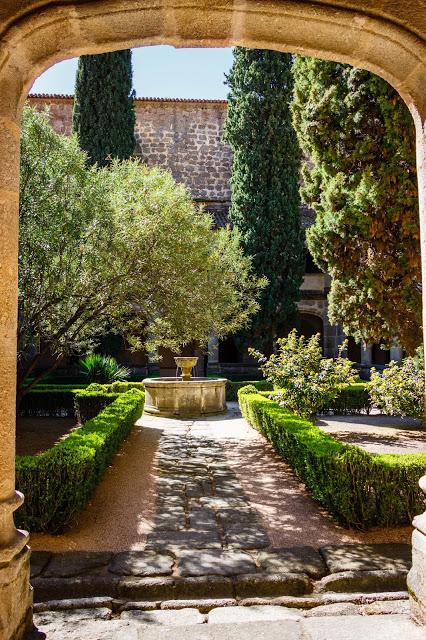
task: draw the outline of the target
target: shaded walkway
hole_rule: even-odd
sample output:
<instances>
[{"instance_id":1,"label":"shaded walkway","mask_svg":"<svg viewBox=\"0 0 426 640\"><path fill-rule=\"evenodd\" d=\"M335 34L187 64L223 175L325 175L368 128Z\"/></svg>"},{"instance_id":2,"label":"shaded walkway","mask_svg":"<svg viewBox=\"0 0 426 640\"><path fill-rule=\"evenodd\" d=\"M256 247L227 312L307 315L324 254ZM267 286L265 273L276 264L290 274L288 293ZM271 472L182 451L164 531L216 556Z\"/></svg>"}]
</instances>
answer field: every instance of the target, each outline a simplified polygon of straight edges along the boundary
<instances>
[{"instance_id":1,"label":"shaded walkway","mask_svg":"<svg viewBox=\"0 0 426 640\"><path fill-rule=\"evenodd\" d=\"M60 537L33 533L31 540L33 549L60 551L120 551L145 549L162 552L175 549L258 549L273 547L310 545L317 548L329 544L345 544L359 542L410 542L411 527L381 530L362 533L341 528L315 503L288 466L283 462L266 441L241 418L237 405L232 405L227 415L204 419L182 421L143 416L109 469L89 505L74 528Z\"/></svg>"}]
</instances>

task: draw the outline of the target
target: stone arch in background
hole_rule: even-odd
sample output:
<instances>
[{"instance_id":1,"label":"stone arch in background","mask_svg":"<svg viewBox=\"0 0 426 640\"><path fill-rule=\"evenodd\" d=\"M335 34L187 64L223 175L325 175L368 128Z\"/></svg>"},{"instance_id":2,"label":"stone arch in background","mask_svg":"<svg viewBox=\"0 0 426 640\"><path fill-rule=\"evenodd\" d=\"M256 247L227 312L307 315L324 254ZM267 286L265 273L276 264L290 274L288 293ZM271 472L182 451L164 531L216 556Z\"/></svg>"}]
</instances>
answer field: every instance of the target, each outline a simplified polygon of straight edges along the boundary
<instances>
[{"instance_id":1,"label":"stone arch in background","mask_svg":"<svg viewBox=\"0 0 426 640\"><path fill-rule=\"evenodd\" d=\"M325 345L324 344L324 322L322 316L318 314L306 311L302 311L299 315L300 325L300 333L306 337L304 338L310 338L316 334L320 334L321 344L324 352Z\"/></svg>"},{"instance_id":2,"label":"stone arch in background","mask_svg":"<svg viewBox=\"0 0 426 640\"><path fill-rule=\"evenodd\" d=\"M178 46L228 46L233 45L289 51L347 63L370 70L386 79L397 89L408 105L416 124L420 210L422 233L423 275L426 282L426 148L425 133L426 105L426 7L423 0L412 0L402 3L366 0L218 0L214 3L202 0L57 0L0 0L0 298L2 302L0 321L1 398L0 451L0 639L21 638L31 619L31 595L29 589L29 554L26 546L28 535L15 529L12 514L22 501L22 496L15 491L15 411L19 162L20 117L25 98L35 78L49 66L61 60L76 56L151 44L168 44ZM426 515L417 521L418 529L414 535L414 567L410 584L417 597L413 602L413 613L426 622Z\"/></svg>"}]
</instances>

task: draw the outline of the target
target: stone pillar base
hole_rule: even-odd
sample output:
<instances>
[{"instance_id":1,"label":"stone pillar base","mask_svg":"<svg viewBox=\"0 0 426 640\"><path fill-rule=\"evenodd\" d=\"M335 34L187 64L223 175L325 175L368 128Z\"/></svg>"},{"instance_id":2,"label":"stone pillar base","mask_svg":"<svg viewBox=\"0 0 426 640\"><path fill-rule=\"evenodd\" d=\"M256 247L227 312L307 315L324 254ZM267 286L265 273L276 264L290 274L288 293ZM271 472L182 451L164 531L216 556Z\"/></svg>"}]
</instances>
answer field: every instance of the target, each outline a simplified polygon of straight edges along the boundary
<instances>
[{"instance_id":1,"label":"stone pillar base","mask_svg":"<svg viewBox=\"0 0 426 640\"><path fill-rule=\"evenodd\" d=\"M0 564L0 640L22 640L27 632L32 628L32 589L30 585L30 550L27 546L8 563Z\"/></svg>"},{"instance_id":2,"label":"stone pillar base","mask_svg":"<svg viewBox=\"0 0 426 640\"><path fill-rule=\"evenodd\" d=\"M413 565L408 575L407 583L409 592L411 617L419 624L426 625L426 528L426 514L415 518L413 523L416 528L413 533L412 540Z\"/></svg>"}]
</instances>

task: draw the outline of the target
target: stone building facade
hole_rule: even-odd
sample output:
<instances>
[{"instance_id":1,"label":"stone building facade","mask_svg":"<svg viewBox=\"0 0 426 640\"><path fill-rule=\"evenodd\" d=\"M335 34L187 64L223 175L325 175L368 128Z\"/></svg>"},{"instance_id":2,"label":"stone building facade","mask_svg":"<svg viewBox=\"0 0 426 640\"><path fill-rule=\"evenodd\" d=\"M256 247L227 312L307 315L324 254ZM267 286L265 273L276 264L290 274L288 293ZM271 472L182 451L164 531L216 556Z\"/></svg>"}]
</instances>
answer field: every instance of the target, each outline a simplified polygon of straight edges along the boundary
<instances>
[{"instance_id":1,"label":"stone building facade","mask_svg":"<svg viewBox=\"0 0 426 640\"><path fill-rule=\"evenodd\" d=\"M137 142L136 154L149 166L161 166L169 170L177 181L186 185L194 201L202 203L213 216L217 228L230 223L228 216L231 194L232 151L223 139L224 127L228 103L224 100L137 98L134 103L136 116L135 134ZM301 298L299 304L301 330L307 337L319 332L322 337L324 355L334 357L344 337L341 327L329 325L327 296L330 285L330 277L319 271L308 256L306 273L301 289ZM209 353L209 367L211 371L225 373L255 373L257 367L247 354L240 353L231 337L222 343L211 342ZM52 125L58 133L69 135L72 129L73 96L36 94L29 97L28 103L40 109L48 108ZM352 344L350 358L369 367L374 361L374 351ZM114 354L125 363L143 369L146 363L144 359L123 349ZM303 206L300 211L304 228L310 226L314 220L314 212ZM171 373L173 358L163 357L164 373ZM389 354L382 351L376 359L380 365L389 360Z\"/></svg>"}]
</instances>

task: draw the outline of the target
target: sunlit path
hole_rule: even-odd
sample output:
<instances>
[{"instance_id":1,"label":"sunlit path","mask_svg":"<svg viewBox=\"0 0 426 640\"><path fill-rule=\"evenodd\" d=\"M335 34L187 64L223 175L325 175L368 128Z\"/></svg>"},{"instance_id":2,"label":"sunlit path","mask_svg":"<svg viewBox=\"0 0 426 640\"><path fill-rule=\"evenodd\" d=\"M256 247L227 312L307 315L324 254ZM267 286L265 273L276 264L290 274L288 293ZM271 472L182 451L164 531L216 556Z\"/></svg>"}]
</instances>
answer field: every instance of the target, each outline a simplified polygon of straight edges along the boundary
<instances>
[{"instance_id":1,"label":"sunlit path","mask_svg":"<svg viewBox=\"0 0 426 640\"><path fill-rule=\"evenodd\" d=\"M364 533L345 529L337 525L310 496L288 465L284 463L262 436L249 426L240 414L237 405L231 405L228 415L206 419L180 420L143 416L109 469L89 505L73 528L62 535L32 534L32 549L59 551L123 551L144 549L146 545L160 549L176 545L182 548L258 548L308 545L317 548L329 544L410 542L411 527L377 530Z\"/></svg>"}]
</instances>

